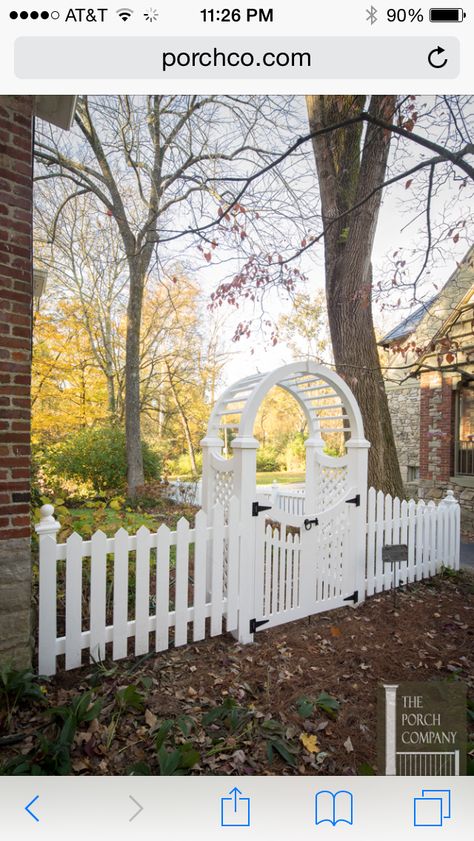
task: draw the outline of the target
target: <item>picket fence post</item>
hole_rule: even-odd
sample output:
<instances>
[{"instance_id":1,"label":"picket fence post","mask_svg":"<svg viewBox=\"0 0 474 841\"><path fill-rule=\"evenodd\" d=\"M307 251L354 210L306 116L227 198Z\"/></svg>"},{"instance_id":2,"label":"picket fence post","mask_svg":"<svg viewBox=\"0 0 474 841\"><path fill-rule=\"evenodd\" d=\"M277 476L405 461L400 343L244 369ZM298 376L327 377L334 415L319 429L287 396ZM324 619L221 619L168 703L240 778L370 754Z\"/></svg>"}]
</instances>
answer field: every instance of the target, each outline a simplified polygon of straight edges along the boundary
<instances>
[{"instance_id":1,"label":"picket fence post","mask_svg":"<svg viewBox=\"0 0 474 841\"><path fill-rule=\"evenodd\" d=\"M56 670L57 609L57 561L56 554L57 534L60 528L60 523L54 518L54 505L46 504L40 508L40 522L34 526L39 542L39 651L38 668L39 674L47 676L55 674Z\"/></svg>"},{"instance_id":2,"label":"picket fence post","mask_svg":"<svg viewBox=\"0 0 474 841\"><path fill-rule=\"evenodd\" d=\"M454 495L453 491L450 489L446 491L446 495L440 502L438 508L440 514L443 522L443 541L442 552L443 550L442 562L444 566L451 566L454 570L459 570L460 562L460 506Z\"/></svg>"}]
</instances>

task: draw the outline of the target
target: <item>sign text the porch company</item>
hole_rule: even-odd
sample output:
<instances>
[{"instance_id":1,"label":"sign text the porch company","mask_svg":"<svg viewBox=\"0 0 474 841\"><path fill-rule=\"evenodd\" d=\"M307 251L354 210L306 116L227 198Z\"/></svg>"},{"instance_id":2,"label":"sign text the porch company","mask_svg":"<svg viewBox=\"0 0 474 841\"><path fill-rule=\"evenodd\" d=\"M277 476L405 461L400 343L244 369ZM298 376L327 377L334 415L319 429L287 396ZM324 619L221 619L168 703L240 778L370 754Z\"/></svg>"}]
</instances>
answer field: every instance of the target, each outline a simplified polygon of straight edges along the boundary
<instances>
[{"instance_id":1,"label":"sign text the porch company","mask_svg":"<svg viewBox=\"0 0 474 841\"><path fill-rule=\"evenodd\" d=\"M466 690L464 684L444 682L390 684L381 687L379 693L378 738L380 771L388 775L422 775L437 776L462 774L465 764L466 720Z\"/></svg>"}]
</instances>

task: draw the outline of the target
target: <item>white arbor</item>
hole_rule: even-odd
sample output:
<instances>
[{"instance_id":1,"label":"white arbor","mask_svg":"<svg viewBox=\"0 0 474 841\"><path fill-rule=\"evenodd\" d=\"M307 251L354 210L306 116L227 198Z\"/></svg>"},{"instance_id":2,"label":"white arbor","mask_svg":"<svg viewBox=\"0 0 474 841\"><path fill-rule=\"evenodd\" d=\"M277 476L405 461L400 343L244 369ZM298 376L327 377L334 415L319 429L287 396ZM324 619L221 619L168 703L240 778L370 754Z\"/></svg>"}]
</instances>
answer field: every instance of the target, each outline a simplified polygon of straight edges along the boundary
<instances>
[{"instance_id":1,"label":"white arbor","mask_svg":"<svg viewBox=\"0 0 474 841\"><path fill-rule=\"evenodd\" d=\"M272 625L333 607L350 600L354 603L363 598L362 578L365 560L365 525L367 490L367 459L369 443L364 436L362 417L356 400L348 386L336 373L311 361L301 361L284 366L272 372L245 377L226 390L216 404L210 418L206 436L201 443L203 454L202 507L208 514L217 501L226 509L232 495L238 498L242 531L241 542L239 639L242 643L251 640L259 624ZM256 491L256 453L259 445L253 434L255 418L263 399L274 385L283 388L297 400L307 419L309 434L306 444L306 486L304 514L296 516L264 504ZM238 432L232 443L233 456L229 459L222 455L223 440L219 433L222 426L234 422ZM341 456L333 457L324 453L326 434L339 434L345 453Z\"/></svg>"}]
</instances>

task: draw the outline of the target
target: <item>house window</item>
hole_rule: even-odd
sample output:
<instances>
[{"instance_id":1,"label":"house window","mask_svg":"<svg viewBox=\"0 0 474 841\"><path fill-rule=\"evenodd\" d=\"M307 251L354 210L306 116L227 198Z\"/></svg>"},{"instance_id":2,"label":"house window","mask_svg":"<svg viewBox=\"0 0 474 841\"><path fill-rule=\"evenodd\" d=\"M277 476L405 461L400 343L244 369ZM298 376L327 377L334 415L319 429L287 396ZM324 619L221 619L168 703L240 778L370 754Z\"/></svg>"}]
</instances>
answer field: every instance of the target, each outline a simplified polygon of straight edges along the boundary
<instances>
[{"instance_id":1,"label":"house window","mask_svg":"<svg viewBox=\"0 0 474 841\"><path fill-rule=\"evenodd\" d=\"M470 382L469 384L461 386L458 392L458 413L456 455L456 474L461 475L474 476L474 383Z\"/></svg>"},{"instance_id":2,"label":"house window","mask_svg":"<svg viewBox=\"0 0 474 841\"><path fill-rule=\"evenodd\" d=\"M407 481L412 482L418 480L420 476L420 469L418 465L408 465L407 470Z\"/></svg>"}]
</instances>

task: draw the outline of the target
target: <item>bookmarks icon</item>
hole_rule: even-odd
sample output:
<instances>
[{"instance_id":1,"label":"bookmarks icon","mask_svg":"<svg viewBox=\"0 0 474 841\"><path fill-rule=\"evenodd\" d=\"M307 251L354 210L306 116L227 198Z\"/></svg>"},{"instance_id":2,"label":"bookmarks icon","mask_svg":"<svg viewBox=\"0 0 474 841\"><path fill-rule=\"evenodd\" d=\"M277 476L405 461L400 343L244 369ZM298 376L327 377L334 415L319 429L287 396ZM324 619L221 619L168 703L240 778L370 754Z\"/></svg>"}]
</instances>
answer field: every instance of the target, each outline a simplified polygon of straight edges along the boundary
<instances>
[{"instance_id":1,"label":"bookmarks icon","mask_svg":"<svg viewBox=\"0 0 474 841\"><path fill-rule=\"evenodd\" d=\"M353 825L353 797L352 793L346 790L340 790L336 792L332 792L328 790L320 790L315 796L315 825L328 822L333 826L341 822Z\"/></svg>"}]
</instances>

